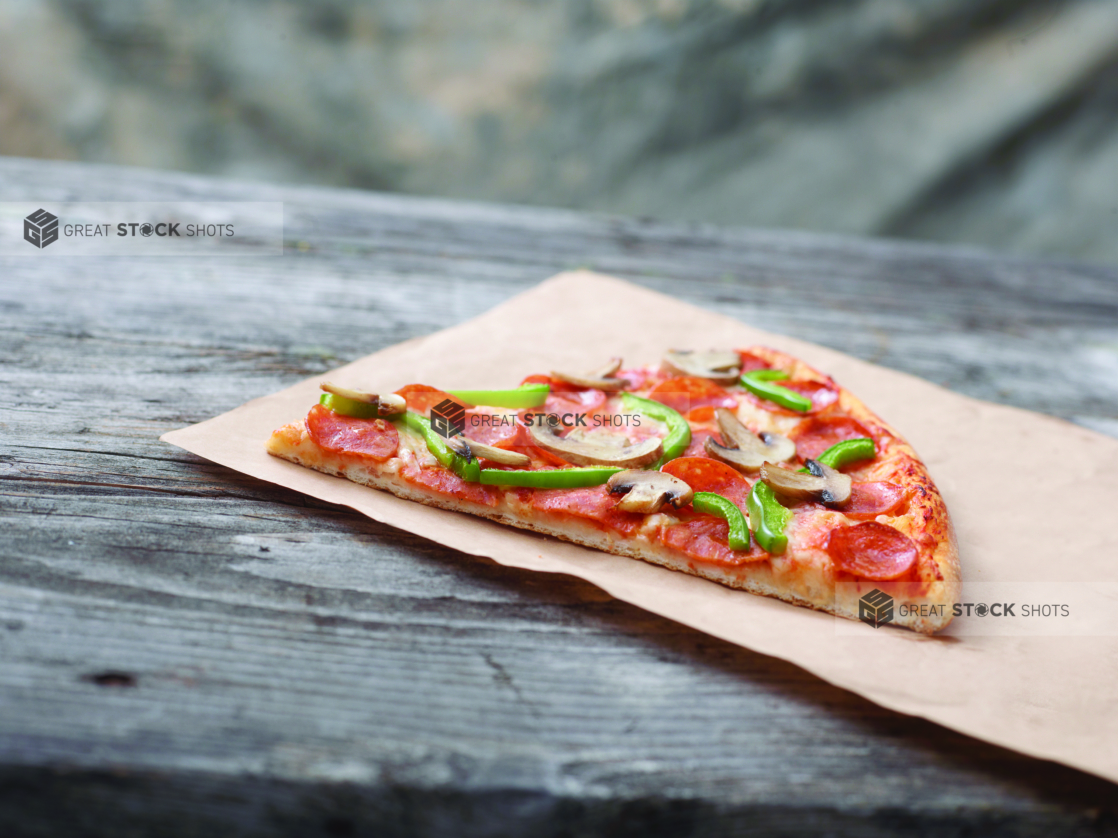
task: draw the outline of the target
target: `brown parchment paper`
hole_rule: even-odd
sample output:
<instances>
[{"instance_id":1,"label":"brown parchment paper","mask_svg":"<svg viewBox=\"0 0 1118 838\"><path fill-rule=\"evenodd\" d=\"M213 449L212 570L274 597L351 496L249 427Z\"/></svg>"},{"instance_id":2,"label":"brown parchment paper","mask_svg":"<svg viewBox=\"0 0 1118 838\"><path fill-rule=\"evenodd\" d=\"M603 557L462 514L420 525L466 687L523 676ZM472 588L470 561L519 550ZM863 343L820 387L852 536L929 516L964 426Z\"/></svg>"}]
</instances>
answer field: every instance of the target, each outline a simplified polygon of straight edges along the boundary
<instances>
[{"instance_id":1,"label":"brown parchment paper","mask_svg":"<svg viewBox=\"0 0 1118 838\"><path fill-rule=\"evenodd\" d=\"M1091 637L926 637L894 628L836 632L834 617L729 589L707 581L460 514L431 508L268 456L263 446L273 429L304 416L322 380L392 389L417 381L445 388L514 386L527 374L555 369L592 369L608 356L622 355L628 364L654 363L666 347L741 347L759 343L781 349L834 376L907 437L927 463L953 517L960 547L965 601L968 582L1061 582L1111 587L1118 571L1118 441L1057 419L959 396L915 377L872 365L828 349L763 331L613 278L586 272L560 274L469 322L394 346L204 422L162 436L165 441L238 471L332 502L470 554L489 557L501 564L580 577L625 601L739 645L795 663L822 678L883 705L1031 755L1056 760L1118 781L1118 604L1112 600L1107 631Z\"/></svg>"}]
</instances>

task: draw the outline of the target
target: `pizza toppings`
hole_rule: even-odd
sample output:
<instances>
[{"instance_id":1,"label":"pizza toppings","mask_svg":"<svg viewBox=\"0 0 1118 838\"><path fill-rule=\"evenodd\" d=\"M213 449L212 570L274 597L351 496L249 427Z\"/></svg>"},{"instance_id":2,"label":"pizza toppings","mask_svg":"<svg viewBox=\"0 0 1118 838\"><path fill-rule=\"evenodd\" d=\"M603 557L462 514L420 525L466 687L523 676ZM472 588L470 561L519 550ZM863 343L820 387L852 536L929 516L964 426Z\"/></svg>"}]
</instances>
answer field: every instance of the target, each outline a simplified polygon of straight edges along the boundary
<instances>
[{"instance_id":1,"label":"pizza toppings","mask_svg":"<svg viewBox=\"0 0 1118 838\"><path fill-rule=\"evenodd\" d=\"M685 451L691 440L691 430L688 421L676 410L666 405L625 392L622 396L622 408L630 412L642 413L668 426L668 433L662 443L662 463L677 458Z\"/></svg>"},{"instance_id":2,"label":"pizza toppings","mask_svg":"<svg viewBox=\"0 0 1118 838\"><path fill-rule=\"evenodd\" d=\"M599 465L633 468L647 465L659 459L663 451L663 442L654 436L636 444L619 447L600 441L592 441L590 435L574 439L559 437L548 422L531 425L528 430L533 442L541 448L573 464L586 466Z\"/></svg>"},{"instance_id":3,"label":"pizza toppings","mask_svg":"<svg viewBox=\"0 0 1118 838\"><path fill-rule=\"evenodd\" d=\"M709 436L704 443L704 450L709 456L727 463L747 473L754 473L766 462L780 462L788 460L796 455L796 446L791 440L780 434L765 432L755 435L739 421L733 411L720 407L716 412L718 423L723 437L730 445L722 445Z\"/></svg>"},{"instance_id":4,"label":"pizza toppings","mask_svg":"<svg viewBox=\"0 0 1118 838\"><path fill-rule=\"evenodd\" d=\"M324 393L320 396L319 403L338 414L356 418L369 419L374 419L380 416L377 404L353 400L329 393Z\"/></svg>"},{"instance_id":5,"label":"pizza toppings","mask_svg":"<svg viewBox=\"0 0 1118 838\"><path fill-rule=\"evenodd\" d=\"M780 495L796 499L817 501L830 505L842 504L850 498L852 481L850 477L816 460L807 460L806 465L808 472L796 471L780 468L771 463L764 463L760 468L761 480Z\"/></svg>"},{"instance_id":6,"label":"pizza toppings","mask_svg":"<svg viewBox=\"0 0 1118 838\"><path fill-rule=\"evenodd\" d=\"M889 482L853 483L849 500L837 510L847 517L856 520L871 520L880 515L895 515L906 505L910 493L900 486Z\"/></svg>"},{"instance_id":7,"label":"pizza toppings","mask_svg":"<svg viewBox=\"0 0 1118 838\"><path fill-rule=\"evenodd\" d=\"M614 474L606 484L609 492L614 495L623 494L624 496L616 505L617 510L649 514L659 512L665 503L677 509L691 502L693 495L691 487L680 479L664 472L631 469Z\"/></svg>"},{"instance_id":8,"label":"pizza toppings","mask_svg":"<svg viewBox=\"0 0 1118 838\"><path fill-rule=\"evenodd\" d=\"M481 484L533 488L576 488L596 486L606 483L611 476L620 470L614 467L595 466L595 467L528 470L480 469L480 479Z\"/></svg>"},{"instance_id":9,"label":"pizza toppings","mask_svg":"<svg viewBox=\"0 0 1118 838\"><path fill-rule=\"evenodd\" d=\"M708 379L719 382L731 384L736 382L740 373L741 361L738 352L712 350L704 352L697 352L686 350L671 350L663 357L662 366L666 371L679 375Z\"/></svg>"},{"instance_id":10,"label":"pizza toppings","mask_svg":"<svg viewBox=\"0 0 1118 838\"><path fill-rule=\"evenodd\" d=\"M406 402L404 398L395 394L387 394L382 396L372 393L342 387L329 382L322 382L319 387L327 393L336 396L341 399L374 406L382 416L400 414L406 409Z\"/></svg>"},{"instance_id":11,"label":"pizza toppings","mask_svg":"<svg viewBox=\"0 0 1118 838\"><path fill-rule=\"evenodd\" d=\"M735 350L739 357L741 373L762 369L767 369L771 367L769 361L753 353L746 350Z\"/></svg>"},{"instance_id":12,"label":"pizza toppings","mask_svg":"<svg viewBox=\"0 0 1118 838\"><path fill-rule=\"evenodd\" d=\"M918 554L915 543L908 537L893 527L873 521L868 521L849 527L838 528L831 532L825 548L835 565L836 569L875 581L884 581L898 578L910 570L916 562Z\"/></svg>"},{"instance_id":13,"label":"pizza toppings","mask_svg":"<svg viewBox=\"0 0 1118 838\"><path fill-rule=\"evenodd\" d=\"M608 364L601 368L581 375L573 375L555 371L550 372L551 378L570 384L581 387L609 391L617 391L625 388L628 383L626 379L614 377L621 366L622 358L612 358Z\"/></svg>"},{"instance_id":14,"label":"pizza toppings","mask_svg":"<svg viewBox=\"0 0 1118 838\"><path fill-rule=\"evenodd\" d=\"M750 484L740 473L728 465L706 457L687 457L674 460L664 465L660 470L684 481L696 492L708 492L722 495L740 506L744 503L750 491Z\"/></svg>"},{"instance_id":15,"label":"pizza toppings","mask_svg":"<svg viewBox=\"0 0 1118 838\"><path fill-rule=\"evenodd\" d=\"M497 504L498 490L492 487L480 485L444 468L420 466L413 458L404 462L401 472L409 482L426 490L452 498L470 501L492 507Z\"/></svg>"},{"instance_id":16,"label":"pizza toppings","mask_svg":"<svg viewBox=\"0 0 1118 838\"><path fill-rule=\"evenodd\" d=\"M728 523L728 531L727 542L731 549L738 551L750 549L750 538L748 525L739 507L726 497L715 493L699 492L694 495L692 503L693 509L697 512L722 518Z\"/></svg>"},{"instance_id":17,"label":"pizza toppings","mask_svg":"<svg viewBox=\"0 0 1118 838\"><path fill-rule=\"evenodd\" d=\"M805 459L813 458L818 459L821 454L842 441L860 438L872 438L868 429L858 421L848 416L814 416L802 422L790 435L796 444L799 455Z\"/></svg>"},{"instance_id":18,"label":"pizza toppings","mask_svg":"<svg viewBox=\"0 0 1118 838\"><path fill-rule=\"evenodd\" d=\"M772 369L762 369L745 373L741 377L741 384L751 393L761 399L769 401L791 410L799 412L806 412L812 409L814 401L812 397L803 395L785 387L772 383L776 381L789 379L789 374L783 371Z\"/></svg>"},{"instance_id":19,"label":"pizza toppings","mask_svg":"<svg viewBox=\"0 0 1118 838\"><path fill-rule=\"evenodd\" d=\"M533 509L545 512L561 514L589 522L608 531L628 535L638 529L643 522L643 516L635 514L618 511L614 505L615 501L601 486L562 490L538 490L533 493L530 502Z\"/></svg>"},{"instance_id":20,"label":"pizza toppings","mask_svg":"<svg viewBox=\"0 0 1118 838\"><path fill-rule=\"evenodd\" d=\"M699 419L699 409L709 407L718 407L737 408L738 398L714 382L703 378L688 376L682 376L668 379L658 384L649 391L648 397L681 413L687 413L690 418Z\"/></svg>"},{"instance_id":21,"label":"pizza toppings","mask_svg":"<svg viewBox=\"0 0 1118 838\"><path fill-rule=\"evenodd\" d=\"M351 400L376 405L380 399L377 394L369 393L339 386L329 382L322 382L319 387L324 391Z\"/></svg>"},{"instance_id":22,"label":"pizza toppings","mask_svg":"<svg viewBox=\"0 0 1118 838\"><path fill-rule=\"evenodd\" d=\"M832 446L814 459L818 462L835 469L841 468L851 463L876 457L876 446L871 438L857 438L842 441Z\"/></svg>"},{"instance_id":23,"label":"pizza toppings","mask_svg":"<svg viewBox=\"0 0 1118 838\"><path fill-rule=\"evenodd\" d=\"M324 382L319 385L325 392L319 402L338 413L359 418L374 418L401 414L407 407L403 398L394 394L389 394L382 396L339 386L329 382Z\"/></svg>"},{"instance_id":24,"label":"pizza toppings","mask_svg":"<svg viewBox=\"0 0 1118 838\"><path fill-rule=\"evenodd\" d=\"M467 404L519 409L542 406L550 393L550 386L545 383L528 383L514 389L496 390L457 390L449 391L449 395Z\"/></svg>"},{"instance_id":25,"label":"pizza toppings","mask_svg":"<svg viewBox=\"0 0 1118 838\"><path fill-rule=\"evenodd\" d=\"M772 489L765 482L759 481L753 487L747 501L747 507L754 536L761 547L773 555L782 555L787 548L787 538L785 530L792 517L792 512L781 504Z\"/></svg>"},{"instance_id":26,"label":"pizza toppings","mask_svg":"<svg viewBox=\"0 0 1118 838\"><path fill-rule=\"evenodd\" d=\"M382 463L395 455L399 444L398 432L392 423L383 419L367 419L352 417L337 413L318 403L308 413L305 421L308 433L313 441L322 448L332 452L353 454Z\"/></svg>"},{"instance_id":27,"label":"pizza toppings","mask_svg":"<svg viewBox=\"0 0 1118 838\"><path fill-rule=\"evenodd\" d=\"M482 457L496 464L518 467L525 467L530 465L531 459L524 454L500 448L467 438L463 436L459 436L447 440L447 445L457 454L464 457L468 460L474 457Z\"/></svg>"},{"instance_id":28,"label":"pizza toppings","mask_svg":"<svg viewBox=\"0 0 1118 838\"><path fill-rule=\"evenodd\" d=\"M448 399L452 398L451 394L439 389L423 384L409 384L396 391L396 395L403 397L409 409L421 415L426 415L432 407Z\"/></svg>"},{"instance_id":29,"label":"pizza toppings","mask_svg":"<svg viewBox=\"0 0 1118 838\"><path fill-rule=\"evenodd\" d=\"M395 420L405 428L420 435L424 441L428 450L440 465L449 470L462 479L471 482L479 482L481 469L475 458L464 456L451 448L444 437L432 428L429 420L412 410L409 410Z\"/></svg>"},{"instance_id":30,"label":"pizza toppings","mask_svg":"<svg viewBox=\"0 0 1118 838\"><path fill-rule=\"evenodd\" d=\"M804 413L813 414L820 413L839 400L839 391L833 382L829 382L809 380L800 381L788 381L781 386L786 389L809 400L812 405ZM799 413L802 411L789 411Z\"/></svg>"}]
</instances>

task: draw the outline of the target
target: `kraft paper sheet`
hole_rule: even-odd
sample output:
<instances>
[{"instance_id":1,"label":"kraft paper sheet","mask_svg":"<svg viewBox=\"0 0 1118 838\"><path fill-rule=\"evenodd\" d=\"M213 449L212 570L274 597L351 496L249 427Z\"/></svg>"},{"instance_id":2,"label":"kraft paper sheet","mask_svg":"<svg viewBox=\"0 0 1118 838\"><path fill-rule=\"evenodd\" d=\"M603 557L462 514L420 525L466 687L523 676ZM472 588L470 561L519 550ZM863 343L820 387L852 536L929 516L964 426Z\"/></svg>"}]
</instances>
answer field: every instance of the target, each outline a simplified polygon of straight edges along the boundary
<instances>
[{"instance_id":1,"label":"kraft paper sheet","mask_svg":"<svg viewBox=\"0 0 1118 838\"><path fill-rule=\"evenodd\" d=\"M826 348L760 330L616 279L583 271L558 275L469 322L394 346L192 426L165 434L163 440L243 473L354 509L374 519L507 566L574 575L622 600L754 651L781 658L882 705L1033 756L1051 759L1118 781L1118 605L1113 594L1118 570L1118 441L1054 418L963 397L914 377L870 364ZM393 390L416 381L447 389L515 386L527 374L559 369L593 369L610 356L623 356L627 365L655 363L667 347L741 347L764 344L792 354L832 376L898 429L925 460L947 503L959 538L965 601L969 584L989 589L1000 582L1077 585L1102 590L1111 607L1097 636L998 636L928 637L892 627L879 630L846 620L840 632L832 616L733 590L700 579L457 513L431 508L270 457L263 446L273 429L301 418L317 399L321 380Z\"/></svg>"}]
</instances>

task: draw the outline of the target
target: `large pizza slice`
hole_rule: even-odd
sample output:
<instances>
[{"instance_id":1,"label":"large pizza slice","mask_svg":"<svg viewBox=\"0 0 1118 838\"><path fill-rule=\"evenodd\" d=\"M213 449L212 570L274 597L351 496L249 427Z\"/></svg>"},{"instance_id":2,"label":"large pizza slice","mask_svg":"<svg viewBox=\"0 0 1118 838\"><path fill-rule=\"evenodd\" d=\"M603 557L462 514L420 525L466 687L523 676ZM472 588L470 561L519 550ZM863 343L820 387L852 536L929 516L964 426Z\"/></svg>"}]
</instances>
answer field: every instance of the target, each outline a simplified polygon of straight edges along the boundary
<instances>
[{"instance_id":1,"label":"large pizza slice","mask_svg":"<svg viewBox=\"0 0 1118 838\"><path fill-rule=\"evenodd\" d=\"M957 552L945 504L924 466L907 442L852 394L799 360L763 346L734 351L669 351L659 364L622 370L620 358L591 373L534 375L512 390L448 391L417 383L387 394L323 383L325 392L304 419L276 430L267 444L272 455L418 502L477 515L849 618L880 621L886 601L893 624L933 633L950 621L960 582Z\"/></svg>"}]
</instances>

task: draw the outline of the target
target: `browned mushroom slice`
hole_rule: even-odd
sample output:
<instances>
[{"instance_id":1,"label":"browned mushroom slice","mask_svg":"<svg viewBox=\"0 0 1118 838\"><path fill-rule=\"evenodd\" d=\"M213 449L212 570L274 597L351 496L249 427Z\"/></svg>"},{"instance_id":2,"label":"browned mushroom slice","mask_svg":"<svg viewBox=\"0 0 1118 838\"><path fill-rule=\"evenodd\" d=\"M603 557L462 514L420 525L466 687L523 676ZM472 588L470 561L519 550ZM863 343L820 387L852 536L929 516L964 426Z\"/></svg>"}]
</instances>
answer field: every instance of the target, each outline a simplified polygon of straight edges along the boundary
<instances>
[{"instance_id":1,"label":"browned mushroom slice","mask_svg":"<svg viewBox=\"0 0 1118 838\"><path fill-rule=\"evenodd\" d=\"M529 427L529 433L536 445L575 465L599 465L616 466L624 468L637 468L653 462L661 456L663 447L662 440L652 437L634 445L628 445L620 448L606 444L598 444L587 438L580 440L571 440L558 437L551 426L546 423Z\"/></svg>"},{"instance_id":2,"label":"browned mushroom slice","mask_svg":"<svg viewBox=\"0 0 1118 838\"><path fill-rule=\"evenodd\" d=\"M394 415L406 413L407 408L407 404L405 399L401 396L392 393L379 396L378 410L381 415Z\"/></svg>"},{"instance_id":3,"label":"browned mushroom slice","mask_svg":"<svg viewBox=\"0 0 1118 838\"><path fill-rule=\"evenodd\" d=\"M613 378L614 374L619 370L622 362L622 358L612 358L608 364L596 370L581 375L577 375L554 371L549 374L553 378L578 386L609 391L616 391L624 388L628 382L624 379Z\"/></svg>"},{"instance_id":4,"label":"browned mushroom slice","mask_svg":"<svg viewBox=\"0 0 1118 838\"><path fill-rule=\"evenodd\" d=\"M483 457L495 463L512 466L523 467L530 465L530 458L524 454L499 448L475 441L460 435L446 440L446 445L457 454L469 460L475 457Z\"/></svg>"},{"instance_id":5,"label":"browned mushroom slice","mask_svg":"<svg viewBox=\"0 0 1118 838\"><path fill-rule=\"evenodd\" d=\"M722 383L735 383L740 375L740 358L736 352L712 350L704 352L697 352L686 350L670 350L661 361L664 369L675 374L705 378Z\"/></svg>"},{"instance_id":6,"label":"browned mushroom slice","mask_svg":"<svg viewBox=\"0 0 1118 838\"><path fill-rule=\"evenodd\" d=\"M723 437L729 445L723 445L708 437L703 446L706 453L747 473L754 473L766 462L783 462L796 456L796 445L788 438L779 434L767 432L755 435L739 421L733 411L720 407L716 412L719 426Z\"/></svg>"},{"instance_id":7,"label":"browned mushroom slice","mask_svg":"<svg viewBox=\"0 0 1118 838\"><path fill-rule=\"evenodd\" d=\"M677 509L691 502L693 493L689 485L678 478L663 472L632 469L614 474L606 484L610 494L625 494L622 499L614 508L623 511L649 514L658 512L666 502Z\"/></svg>"},{"instance_id":8,"label":"browned mushroom slice","mask_svg":"<svg viewBox=\"0 0 1118 838\"><path fill-rule=\"evenodd\" d=\"M334 384L330 382L322 382L319 387L325 392L354 401L376 405L379 414L384 415L403 414L406 410L406 402L404 398L395 394L380 395L343 387Z\"/></svg>"},{"instance_id":9,"label":"browned mushroom slice","mask_svg":"<svg viewBox=\"0 0 1118 838\"><path fill-rule=\"evenodd\" d=\"M830 505L842 504L850 498L852 483L851 477L810 458L805 464L808 469L807 473L781 468L770 462L764 463L760 468L760 479L777 493L793 498L818 501Z\"/></svg>"}]
</instances>

